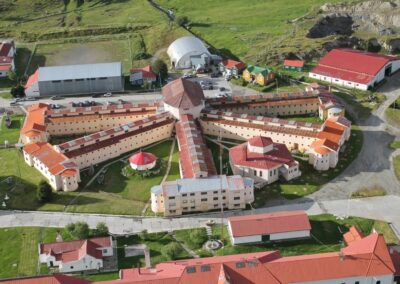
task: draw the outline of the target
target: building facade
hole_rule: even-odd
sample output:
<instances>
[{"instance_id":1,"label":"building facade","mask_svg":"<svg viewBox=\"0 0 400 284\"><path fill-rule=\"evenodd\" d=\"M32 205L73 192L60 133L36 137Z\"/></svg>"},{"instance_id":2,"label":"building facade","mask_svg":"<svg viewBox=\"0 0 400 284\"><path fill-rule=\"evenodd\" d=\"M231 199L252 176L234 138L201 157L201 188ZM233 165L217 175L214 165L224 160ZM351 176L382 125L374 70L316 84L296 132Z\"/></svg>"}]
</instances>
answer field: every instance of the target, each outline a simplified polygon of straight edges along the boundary
<instances>
[{"instance_id":1,"label":"building facade","mask_svg":"<svg viewBox=\"0 0 400 284\"><path fill-rule=\"evenodd\" d=\"M243 72L243 79L248 82L252 83L256 83L259 85L264 86L268 85L271 81L275 80L275 73L270 70L270 69L257 66L249 65Z\"/></svg>"},{"instance_id":2,"label":"building facade","mask_svg":"<svg viewBox=\"0 0 400 284\"><path fill-rule=\"evenodd\" d=\"M182 179L165 182L151 189L151 208L154 213L162 213L166 216L171 216L182 215L183 213L198 212L220 209L222 207L228 209L243 209L248 204L254 201L254 185L252 179L239 176L228 176L223 175L204 178Z\"/></svg>"},{"instance_id":3,"label":"building facade","mask_svg":"<svg viewBox=\"0 0 400 284\"><path fill-rule=\"evenodd\" d=\"M15 41L13 40L8 40L6 41L0 42L0 78L2 78L7 77L10 71L15 71L15 66L14 59L16 55L16 48Z\"/></svg>"},{"instance_id":4,"label":"building facade","mask_svg":"<svg viewBox=\"0 0 400 284\"><path fill-rule=\"evenodd\" d=\"M25 92L27 97L38 96L65 96L72 95L91 94L111 92L120 92L124 90L124 80L122 74L122 65L119 61L112 63L106 63L58 66L44 67L39 67L34 74L30 76L25 87Z\"/></svg>"}]
</instances>

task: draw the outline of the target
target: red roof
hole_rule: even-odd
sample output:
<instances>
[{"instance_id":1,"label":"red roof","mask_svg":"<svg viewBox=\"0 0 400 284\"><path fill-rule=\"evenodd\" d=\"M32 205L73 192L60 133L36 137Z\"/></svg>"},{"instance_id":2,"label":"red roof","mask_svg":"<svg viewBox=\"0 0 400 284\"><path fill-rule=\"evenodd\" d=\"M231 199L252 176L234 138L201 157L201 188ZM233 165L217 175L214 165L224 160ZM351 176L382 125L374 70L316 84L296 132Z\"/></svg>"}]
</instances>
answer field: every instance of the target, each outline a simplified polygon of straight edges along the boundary
<instances>
[{"instance_id":1,"label":"red roof","mask_svg":"<svg viewBox=\"0 0 400 284\"><path fill-rule=\"evenodd\" d=\"M55 275L38 276L23 278L0 281L0 283L5 284L90 284L91 282L87 280L82 279L75 277L59 274L53 274Z\"/></svg>"},{"instance_id":2,"label":"red roof","mask_svg":"<svg viewBox=\"0 0 400 284\"><path fill-rule=\"evenodd\" d=\"M304 65L304 61L300 60L291 60L285 59L284 62L284 66L299 67L303 67Z\"/></svg>"},{"instance_id":3,"label":"red roof","mask_svg":"<svg viewBox=\"0 0 400 284\"><path fill-rule=\"evenodd\" d=\"M13 41L11 42L5 42L0 44L0 57L4 57L8 56L10 49L14 46L14 42Z\"/></svg>"},{"instance_id":4,"label":"red roof","mask_svg":"<svg viewBox=\"0 0 400 284\"><path fill-rule=\"evenodd\" d=\"M238 237L258 235L267 235L280 233L311 230L311 226L307 214L303 211L291 211L289 212L281 212L262 214L240 216L228 218L232 231L233 237Z\"/></svg>"},{"instance_id":5,"label":"red roof","mask_svg":"<svg viewBox=\"0 0 400 284\"><path fill-rule=\"evenodd\" d=\"M320 60L319 64L310 72L322 75L363 84L368 84L381 69L388 63L395 60L400 60L400 57L386 55L349 49L333 49Z\"/></svg>"},{"instance_id":6,"label":"red roof","mask_svg":"<svg viewBox=\"0 0 400 284\"><path fill-rule=\"evenodd\" d=\"M265 147L270 145L274 143L273 142L271 138L262 136L254 136L248 140L248 142L251 146L258 147Z\"/></svg>"},{"instance_id":7,"label":"red roof","mask_svg":"<svg viewBox=\"0 0 400 284\"><path fill-rule=\"evenodd\" d=\"M132 164L139 165L147 165L152 163L156 161L157 159L157 158L154 154L140 151L140 152L137 153L133 155L129 158L129 162Z\"/></svg>"},{"instance_id":8,"label":"red roof","mask_svg":"<svg viewBox=\"0 0 400 284\"><path fill-rule=\"evenodd\" d=\"M157 78L155 74L154 74L151 66L149 65L146 66L142 68L132 68L130 71L130 73L137 73L141 72L143 77L144 78L149 79L153 79L155 80Z\"/></svg>"},{"instance_id":9,"label":"red roof","mask_svg":"<svg viewBox=\"0 0 400 284\"><path fill-rule=\"evenodd\" d=\"M4 65L0 65L0 71L9 71L10 70L12 66L10 64L6 64Z\"/></svg>"},{"instance_id":10,"label":"red roof","mask_svg":"<svg viewBox=\"0 0 400 284\"><path fill-rule=\"evenodd\" d=\"M189 109L201 105L205 99L203 91L201 87L197 82L193 82L186 79L180 78L169 83L162 88L162 93L164 98L164 102L173 107L183 109Z\"/></svg>"},{"instance_id":11,"label":"red roof","mask_svg":"<svg viewBox=\"0 0 400 284\"><path fill-rule=\"evenodd\" d=\"M226 59L228 60L224 60L223 63L224 66L229 69L233 68L237 68L238 70L242 70L246 68L246 64L242 62L233 60L231 59Z\"/></svg>"},{"instance_id":12,"label":"red roof","mask_svg":"<svg viewBox=\"0 0 400 284\"><path fill-rule=\"evenodd\" d=\"M111 237L99 237L85 240L80 240L60 242L49 243L40 245L40 254L49 254L55 256L56 260L60 260L63 262L68 262L81 259L84 255L90 255L98 259L102 259L102 251L98 248L108 247L112 247L112 242Z\"/></svg>"},{"instance_id":13,"label":"red roof","mask_svg":"<svg viewBox=\"0 0 400 284\"><path fill-rule=\"evenodd\" d=\"M343 235L344 240L347 245L355 241L357 241L361 240L364 236L357 228L358 227L352 226L348 232Z\"/></svg>"},{"instance_id":14,"label":"red roof","mask_svg":"<svg viewBox=\"0 0 400 284\"><path fill-rule=\"evenodd\" d=\"M237 146L233 147L229 149L230 160L232 164L245 167L261 169L272 169L285 165L289 167L295 166L296 162L291 155L285 144L278 143L274 143L273 149L271 151L264 153L258 153L252 152L248 150L247 143L244 143Z\"/></svg>"},{"instance_id":15,"label":"red roof","mask_svg":"<svg viewBox=\"0 0 400 284\"><path fill-rule=\"evenodd\" d=\"M25 89L27 89L31 87L33 85L38 82L39 74L39 67L35 72L35 73L30 76L29 77L25 86Z\"/></svg>"}]
</instances>

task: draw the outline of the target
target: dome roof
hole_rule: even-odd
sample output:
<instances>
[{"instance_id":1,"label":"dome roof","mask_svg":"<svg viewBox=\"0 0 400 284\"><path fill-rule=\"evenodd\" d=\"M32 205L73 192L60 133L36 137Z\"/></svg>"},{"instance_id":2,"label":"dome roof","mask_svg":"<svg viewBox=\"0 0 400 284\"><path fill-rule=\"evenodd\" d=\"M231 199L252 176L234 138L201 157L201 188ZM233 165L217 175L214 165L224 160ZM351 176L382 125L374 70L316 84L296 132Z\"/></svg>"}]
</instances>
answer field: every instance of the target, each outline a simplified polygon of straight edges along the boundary
<instances>
[{"instance_id":1,"label":"dome roof","mask_svg":"<svg viewBox=\"0 0 400 284\"><path fill-rule=\"evenodd\" d=\"M170 57L171 58L177 62L183 57L188 54L210 54L209 52L202 41L198 38L193 36L186 36L177 39L169 46L167 52Z\"/></svg>"},{"instance_id":2,"label":"dome roof","mask_svg":"<svg viewBox=\"0 0 400 284\"><path fill-rule=\"evenodd\" d=\"M157 160L157 158L154 154L140 151L140 152L137 153L133 155L129 158L129 162L136 165L147 165L152 163Z\"/></svg>"}]
</instances>

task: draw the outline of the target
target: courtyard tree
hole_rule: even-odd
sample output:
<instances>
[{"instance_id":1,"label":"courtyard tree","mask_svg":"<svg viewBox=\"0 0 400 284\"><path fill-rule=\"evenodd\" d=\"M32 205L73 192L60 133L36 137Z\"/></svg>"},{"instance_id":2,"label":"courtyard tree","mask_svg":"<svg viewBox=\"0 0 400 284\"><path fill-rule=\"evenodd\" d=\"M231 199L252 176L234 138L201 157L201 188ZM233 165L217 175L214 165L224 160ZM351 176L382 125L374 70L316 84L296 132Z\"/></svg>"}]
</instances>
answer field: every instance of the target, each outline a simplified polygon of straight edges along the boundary
<instances>
[{"instance_id":1,"label":"courtyard tree","mask_svg":"<svg viewBox=\"0 0 400 284\"><path fill-rule=\"evenodd\" d=\"M182 247L176 242L172 242L165 246L161 249L161 252L163 256L169 259L175 260L182 252Z\"/></svg>"},{"instance_id":2,"label":"courtyard tree","mask_svg":"<svg viewBox=\"0 0 400 284\"><path fill-rule=\"evenodd\" d=\"M186 26L189 22L189 20L187 16L178 16L176 19L176 23L180 26Z\"/></svg>"},{"instance_id":3,"label":"courtyard tree","mask_svg":"<svg viewBox=\"0 0 400 284\"><path fill-rule=\"evenodd\" d=\"M206 242L208 238L206 233L204 229L195 229L190 232L190 240L196 247L200 247Z\"/></svg>"},{"instance_id":4,"label":"courtyard tree","mask_svg":"<svg viewBox=\"0 0 400 284\"><path fill-rule=\"evenodd\" d=\"M153 72L158 76L160 76L162 80L166 80L168 77L168 67L166 63L162 60L160 59L158 59L154 61L152 65Z\"/></svg>"},{"instance_id":5,"label":"courtyard tree","mask_svg":"<svg viewBox=\"0 0 400 284\"><path fill-rule=\"evenodd\" d=\"M18 85L11 88L10 92L13 97L24 97L25 95L25 90L23 86L19 84Z\"/></svg>"},{"instance_id":6,"label":"courtyard tree","mask_svg":"<svg viewBox=\"0 0 400 284\"><path fill-rule=\"evenodd\" d=\"M50 201L52 198L52 190L51 186L45 181L43 180L38 184L37 191L37 197L38 201L43 203L46 202Z\"/></svg>"}]
</instances>

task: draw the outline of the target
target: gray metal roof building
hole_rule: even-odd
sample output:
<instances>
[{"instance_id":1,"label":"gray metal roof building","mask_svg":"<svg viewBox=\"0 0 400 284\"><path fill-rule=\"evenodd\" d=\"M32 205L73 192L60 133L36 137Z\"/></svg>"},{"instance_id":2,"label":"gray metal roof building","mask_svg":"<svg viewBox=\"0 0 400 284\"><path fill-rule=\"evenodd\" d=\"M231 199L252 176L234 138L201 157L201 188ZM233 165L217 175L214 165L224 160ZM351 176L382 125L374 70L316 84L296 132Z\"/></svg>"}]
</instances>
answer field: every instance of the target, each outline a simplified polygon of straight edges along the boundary
<instances>
[{"instance_id":1,"label":"gray metal roof building","mask_svg":"<svg viewBox=\"0 0 400 284\"><path fill-rule=\"evenodd\" d=\"M122 64L119 62L115 62L111 63L106 63L88 64L41 67L31 77L28 81L31 83L27 86L26 91L27 96L47 96L88 94L112 92L120 92L124 90L124 80L122 72Z\"/></svg>"}]
</instances>

